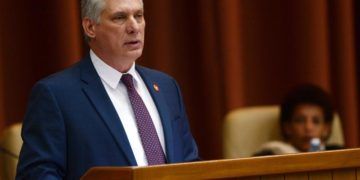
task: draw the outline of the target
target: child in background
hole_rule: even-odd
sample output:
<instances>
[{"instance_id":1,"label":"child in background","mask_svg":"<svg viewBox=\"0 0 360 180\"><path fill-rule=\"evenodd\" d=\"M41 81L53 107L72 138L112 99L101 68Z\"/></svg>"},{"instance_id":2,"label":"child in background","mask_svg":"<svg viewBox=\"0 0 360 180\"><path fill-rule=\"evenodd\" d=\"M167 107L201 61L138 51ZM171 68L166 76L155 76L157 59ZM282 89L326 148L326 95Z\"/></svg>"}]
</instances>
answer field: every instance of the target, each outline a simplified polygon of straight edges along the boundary
<instances>
[{"instance_id":1,"label":"child in background","mask_svg":"<svg viewBox=\"0 0 360 180\"><path fill-rule=\"evenodd\" d=\"M290 92L285 98L281 106L280 123L282 134L284 138L284 142L280 141L275 141L266 143L254 154L255 156L268 155L274 155L314 151L339 149L342 147L334 145L325 144L330 135L331 131L331 126L333 121L334 109L329 96L325 91L318 87L313 85L303 85Z\"/></svg>"}]
</instances>

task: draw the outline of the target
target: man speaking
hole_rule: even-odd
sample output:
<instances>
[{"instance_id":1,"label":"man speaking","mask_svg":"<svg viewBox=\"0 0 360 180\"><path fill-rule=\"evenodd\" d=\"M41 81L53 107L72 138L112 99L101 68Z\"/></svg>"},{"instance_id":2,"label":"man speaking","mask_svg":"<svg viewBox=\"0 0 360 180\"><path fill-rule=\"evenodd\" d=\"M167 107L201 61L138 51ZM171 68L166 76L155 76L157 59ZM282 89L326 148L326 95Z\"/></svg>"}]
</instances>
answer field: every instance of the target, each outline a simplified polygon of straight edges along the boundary
<instances>
[{"instance_id":1,"label":"man speaking","mask_svg":"<svg viewBox=\"0 0 360 180\"><path fill-rule=\"evenodd\" d=\"M142 166L193 161L198 159L198 150L189 128L187 117L179 88L175 80L166 74L137 65L135 62L142 54L144 43L145 24L143 4L142 0L81 0L83 30L90 48L89 55L73 66L61 72L57 73L37 82L32 91L22 129L23 146L21 152L17 172L17 179L78 179L90 168L96 166Z\"/></svg>"}]
</instances>

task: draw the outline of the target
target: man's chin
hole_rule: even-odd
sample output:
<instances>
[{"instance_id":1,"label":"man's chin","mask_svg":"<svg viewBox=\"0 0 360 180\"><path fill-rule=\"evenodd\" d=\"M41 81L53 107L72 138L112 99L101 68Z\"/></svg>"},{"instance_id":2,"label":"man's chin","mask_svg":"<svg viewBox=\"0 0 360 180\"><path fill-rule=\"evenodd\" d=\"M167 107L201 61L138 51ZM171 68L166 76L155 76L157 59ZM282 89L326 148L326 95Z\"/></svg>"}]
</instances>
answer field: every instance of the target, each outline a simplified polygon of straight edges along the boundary
<instances>
[{"instance_id":1,"label":"man's chin","mask_svg":"<svg viewBox=\"0 0 360 180\"><path fill-rule=\"evenodd\" d=\"M127 58L136 60L137 59L142 55L142 50L135 50L127 52L126 56Z\"/></svg>"}]
</instances>

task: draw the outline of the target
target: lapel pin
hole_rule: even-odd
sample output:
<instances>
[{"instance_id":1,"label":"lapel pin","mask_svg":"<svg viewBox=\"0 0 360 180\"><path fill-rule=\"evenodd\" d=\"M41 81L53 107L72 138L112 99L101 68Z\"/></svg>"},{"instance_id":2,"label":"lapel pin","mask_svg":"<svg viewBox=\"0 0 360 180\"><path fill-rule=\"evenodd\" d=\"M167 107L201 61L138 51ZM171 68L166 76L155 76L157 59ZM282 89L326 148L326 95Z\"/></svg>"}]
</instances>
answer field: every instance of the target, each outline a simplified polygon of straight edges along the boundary
<instances>
[{"instance_id":1,"label":"lapel pin","mask_svg":"<svg viewBox=\"0 0 360 180\"><path fill-rule=\"evenodd\" d=\"M159 87L155 82L153 85L154 90L157 92L159 92Z\"/></svg>"}]
</instances>

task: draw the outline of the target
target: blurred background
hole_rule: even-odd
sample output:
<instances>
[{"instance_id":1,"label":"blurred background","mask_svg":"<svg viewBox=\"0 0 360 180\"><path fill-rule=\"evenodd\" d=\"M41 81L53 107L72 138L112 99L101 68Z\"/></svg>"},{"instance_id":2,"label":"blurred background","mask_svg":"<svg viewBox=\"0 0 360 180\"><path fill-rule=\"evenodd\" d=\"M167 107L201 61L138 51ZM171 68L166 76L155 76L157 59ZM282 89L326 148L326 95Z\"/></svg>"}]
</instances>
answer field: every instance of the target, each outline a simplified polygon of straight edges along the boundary
<instances>
[{"instance_id":1,"label":"blurred background","mask_svg":"<svg viewBox=\"0 0 360 180\"><path fill-rule=\"evenodd\" d=\"M279 104L284 96L292 87L304 83L312 83L320 86L332 94L342 121L347 148L360 146L360 124L359 120L360 98L360 1L355 0L200 0L145 0L145 17L147 22L144 54L137 63L166 72L177 79L181 86L192 130L199 147L201 155L204 159L217 159L222 157L222 129L224 116L232 109L250 106ZM2 1L0 7L0 131L10 125L23 120L29 93L34 83L44 77L69 66L88 53L88 48L83 40L81 26L79 0L18 0L16 1Z\"/></svg>"}]
</instances>

